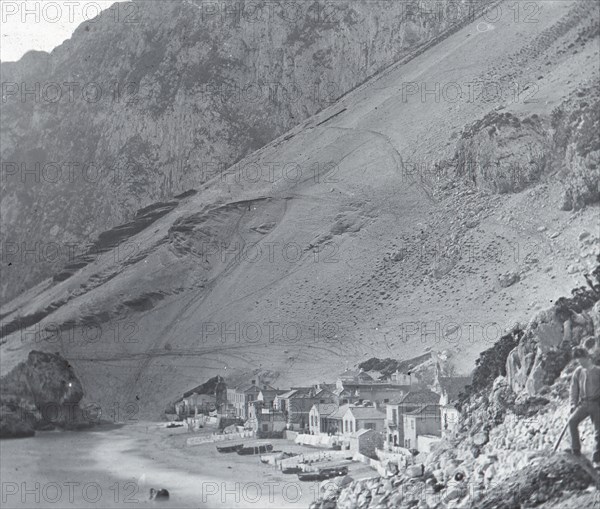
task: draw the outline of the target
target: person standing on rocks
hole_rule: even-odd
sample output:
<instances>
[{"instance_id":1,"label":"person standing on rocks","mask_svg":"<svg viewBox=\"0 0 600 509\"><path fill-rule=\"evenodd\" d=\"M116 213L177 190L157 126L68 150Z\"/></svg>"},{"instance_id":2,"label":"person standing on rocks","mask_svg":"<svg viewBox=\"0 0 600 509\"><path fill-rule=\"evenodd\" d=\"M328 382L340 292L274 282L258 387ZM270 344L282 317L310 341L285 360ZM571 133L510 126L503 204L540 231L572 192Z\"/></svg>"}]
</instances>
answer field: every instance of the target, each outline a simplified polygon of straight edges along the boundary
<instances>
[{"instance_id":1,"label":"person standing on rocks","mask_svg":"<svg viewBox=\"0 0 600 509\"><path fill-rule=\"evenodd\" d=\"M593 336L591 336L583 340L583 344L584 348L588 351L594 365L600 366L600 345L597 338Z\"/></svg>"},{"instance_id":2,"label":"person standing on rocks","mask_svg":"<svg viewBox=\"0 0 600 509\"><path fill-rule=\"evenodd\" d=\"M600 468L600 368L594 364L587 350L583 348L574 348L572 356L579 364L572 376L570 391L571 415L568 423L571 436L571 452L578 457L581 453L581 447L578 427L580 423L588 417L591 418L595 431L595 447L592 460L595 468Z\"/></svg>"}]
</instances>

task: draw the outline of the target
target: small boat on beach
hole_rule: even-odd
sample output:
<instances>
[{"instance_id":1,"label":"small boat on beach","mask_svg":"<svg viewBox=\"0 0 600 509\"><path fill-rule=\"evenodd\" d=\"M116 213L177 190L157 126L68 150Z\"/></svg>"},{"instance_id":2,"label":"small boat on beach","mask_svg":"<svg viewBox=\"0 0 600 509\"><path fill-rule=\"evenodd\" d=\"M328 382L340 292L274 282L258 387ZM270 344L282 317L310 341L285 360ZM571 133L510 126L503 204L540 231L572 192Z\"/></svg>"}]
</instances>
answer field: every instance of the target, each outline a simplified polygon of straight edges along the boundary
<instances>
[{"instance_id":1,"label":"small boat on beach","mask_svg":"<svg viewBox=\"0 0 600 509\"><path fill-rule=\"evenodd\" d=\"M269 452L273 450L273 445L266 443L268 444L259 444L248 446L242 447L236 451L238 455L248 455L263 454Z\"/></svg>"},{"instance_id":2,"label":"small boat on beach","mask_svg":"<svg viewBox=\"0 0 600 509\"><path fill-rule=\"evenodd\" d=\"M217 451L221 453L231 453L236 452L240 449L243 448L243 444L229 444L225 445L222 445L216 446Z\"/></svg>"}]
</instances>

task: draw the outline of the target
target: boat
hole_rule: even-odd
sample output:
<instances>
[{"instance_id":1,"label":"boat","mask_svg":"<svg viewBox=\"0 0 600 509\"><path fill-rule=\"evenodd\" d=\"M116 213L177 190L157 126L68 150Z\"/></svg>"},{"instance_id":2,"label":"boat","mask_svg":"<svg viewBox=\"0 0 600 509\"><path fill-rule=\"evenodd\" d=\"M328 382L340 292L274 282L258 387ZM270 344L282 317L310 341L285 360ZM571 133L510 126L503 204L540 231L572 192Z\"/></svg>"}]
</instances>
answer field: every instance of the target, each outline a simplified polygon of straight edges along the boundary
<instances>
[{"instance_id":1,"label":"boat","mask_svg":"<svg viewBox=\"0 0 600 509\"><path fill-rule=\"evenodd\" d=\"M321 481L348 474L348 468L345 466L340 466L336 467L332 467L322 468L318 470L306 472L298 473L298 479L301 481Z\"/></svg>"},{"instance_id":2,"label":"boat","mask_svg":"<svg viewBox=\"0 0 600 509\"><path fill-rule=\"evenodd\" d=\"M229 444L225 445L220 445L216 446L217 451L221 453L232 453L237 451L242 448L243 448L243 444Z\"/></svg>"},{"instance_id":3,"label":"boat","mask_svg":"<svg viewBox=\"0 0 600 509\"><path fill-rule=\"evenodd\" d=\"M303 472L303 469L299 466L295 466L291 467L283 468L282 471L283 474L298 474Z\"/></svg>"},{"instance_id":4,"label":"boat","mask_svg":"<svg viewBox=\"0 0 600 509\"><path fill-rule=\"evenodd\" d=\"M273 450L273 446L270 444L258 444L239 448L236 453L239 455L248 455L263 454L269 452Z\"/></svg>"}]
</instances>

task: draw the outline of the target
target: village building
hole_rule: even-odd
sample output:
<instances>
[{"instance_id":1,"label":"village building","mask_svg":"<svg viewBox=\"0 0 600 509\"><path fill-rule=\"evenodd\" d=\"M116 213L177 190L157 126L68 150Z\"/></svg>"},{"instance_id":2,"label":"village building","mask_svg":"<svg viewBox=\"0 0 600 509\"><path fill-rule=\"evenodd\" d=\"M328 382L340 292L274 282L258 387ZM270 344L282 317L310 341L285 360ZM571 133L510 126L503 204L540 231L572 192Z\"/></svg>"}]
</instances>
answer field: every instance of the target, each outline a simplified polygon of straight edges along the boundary
<instances>
[{"instance_id":1,"label":"village building","mask_svg":"<svg viewBox=\"0 0 600 509\"><path fill-rule=\"evenodd\" d=\"M275 411L274 408L266 408L263 401L256 400L249 404L248 413L248 418L246 422L246 426L257 433L257 437L266 436L271 436L274 434L283 432L286 428L286 419L282 412Z\"/></svg>"},{"instance_id":2,"label":"village building","mask_svg":"<svg viewBox=\"0 0 600 509\"><path fill-rule=\"evenodd\" d=\"M371 458L376 458L376 450L381 448L383 443L383 438L382 433L373 429L359 429L359 430L349 435L349 440L350 450L362 454Z\"/></svg>"},{"instance_id":3,"label":"village building","mask_svg":"<svg viewBox=\"0 0 600 509\"><path fill-rule=\"evenodd\" d=\"M311 408L309 415L309 432L314 435L325 434L330 434L331 430L334 426L330 426L331 419L338 410L339 406L336 402L330 403L315 403Z\"/></svg>"},{"instance_id":4,"label":"village building","mask_svg":"<svg viewBox=\"0 0 600 509\"><path fill-rule=\"evenodd\" d=\"M333 435L337 435L343 433L343 419L347 411L350 406L349 404L345 404L338 407L334 412L330 414L327 409L324 416L321 416L322 424L320 430L321 434Z\"/></svg>"},{"instance_id":5,"label":"village building","mask_svg":"<svg viewBox=\"0 0 600 509\"><path fill-rule=\"evenodd\" d=\"M440 404L431 404L429 405L421 406L414 410L404 413L403 419L404 435L404 447L408 449L418 449L418 436L427 435L433 435L441 438L441 429Z\"/></svg>"},{"instance_id":6,"label":"village building","mask_svg":"<svg viewBox=\"0 0 600 509\"><path fill-rule=\"evenodd\" d=\"M380 432L384 432L384 424L386 413L374 406L358 406L350 405L343 417L343 424L342 433L345 435L349 435L361 429L368 429Z\"/></svg>"},{"instance_id":7,"label":"village building","mask_svg":"<svg viewBox=\"0 0 600 509\"><path fill-rule=\"evenodd\" d=\"M395 384L402 385L406 385L410 386L419 384L419 379L416 374L411 372L403 373L396 369L396 372L392 373L389 378L390 382Z\"/></svg>"},{"instance_id":8,"label":"village building","mask_svg":"<svg viewBox=\"0 0 600 509\"><path fill-rule=\"evenodd\" d=\"M456 403L460 394L472 381L470 376L442 376L440 364L436 362L436 367L434 375L434 380L430 387L434 391L440 393L442 435L445 436L451 435L455 430L459 422L460 414L456 406Z\"/></svg>"},{"instance_id":9,"label":"village building","mask_svg":"<svg viewBox=\"0 0 600 509\"><path fill-rule=\"evenodd\" d=\"M247 383L243 383L231 388L227 388L227 397L228 403L232 406L234 417L244 420L248 419L248 414L249 404L256 400L261 390L270 391L275 389L267 384L258 385L256 378Z\"/></svg>"},{"instance_id":10,"label":"village building","mask_svg":"<svg viewBox=\"0 0 600 509\"><path fill-rule=\"evenodd\" d=\"M221 412L226 404L226 386L221 376L217 376L215 387L206 384L201 384L183 393L183 397L174 403L176 414L180 416L188 416L200 414L207 414L216 410Z\"/></svg>"},{"instance_id":11,"label":"village building","mask_svg":"<svg viewBox=\"0 0 600 509\"><path fill-rule=\"evenodd\" d=\"M294 387L289 391L282 394L278 394L274 399L274 409L280 411L286 416L287 424L287 429L295 431L304 431L308 432L310 428L310 411L314 404L319 403L335 403L336 399L332 392L318 385L307 387Z\"/></svg>"},{"instance_id":12,"label":"village building","mask_svg":"<svg viewBox=\"0 0 600 509\"><path fill-rule=\"evenodd\" d=\"M409 391L400 398L389 402L386 406L385 436L387 448L396 447L404 447L404 421L403 416L407 413L431 404L439 405L440 401L440 395L427 389L416 389Z\"/></svg>"},{"instance_id":13,"label":"village building","mask_svg":"<svg viewBox=\"0 0 600 509\"><path fill-rule=\"evenodd\" d=\"M262 401L264 408L268 408L274 410L275 408L275 400L278 395L283 394L287 392L286 390L272 389L266 389L262 388L257 396L257 401Z\"/></svg>"},{"instance_id":14,"label":"village building","mask_svg":"<svg viewBox=\"0 0 600 509\"><path fill-rule=\"evenodd\" d=\"M370 383L374 383L375 379L362 369L356 370L351 370L347 369L339 375L335 385L338 387L342 387L348 385Z\"/></svg>"},{"instance_id":15,"label":"village building","mask_svg":"<svg viewBox=\"0 0 600 509\"><path fill-rule=\"evenodd\" d=\"M392 400L400 398L410 391L420 387L418 386L409 384L403 385L396 382L375 380L368 374L362 370L356 371L347 370L339 376L336 383L336 390L344 394L344 397L339 397L339 404L350 403L350 404L361 403L368 400L380 404L385 404Z\"/></svg>"}]
</instances>

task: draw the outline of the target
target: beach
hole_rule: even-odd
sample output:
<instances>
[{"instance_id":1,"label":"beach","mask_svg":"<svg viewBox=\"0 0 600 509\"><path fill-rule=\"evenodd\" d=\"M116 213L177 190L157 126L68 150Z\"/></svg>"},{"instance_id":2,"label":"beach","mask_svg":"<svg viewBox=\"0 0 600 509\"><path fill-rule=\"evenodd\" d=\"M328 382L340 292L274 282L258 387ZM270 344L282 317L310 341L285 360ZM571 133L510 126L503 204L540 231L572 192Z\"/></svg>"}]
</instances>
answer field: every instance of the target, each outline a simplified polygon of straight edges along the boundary
<instances>
[{"instance_id":1,"label":"beach","mask_svg":"<svg viewBox=\"0 0 600 509\"><path fill-rule=\"evenodd\" d=\"M2 461L2 507L9 508L71 507L76 508L98 507L107 508L155 507L159 505L175 508L278 508L287 507L307 508L318 496L319 482L299 482L297 476L284 474L274 467L260 462L259 456L243 456L218 453L214 443L186 446L187 438L214 431L208 429L192 434L185 427L167 429L164 423L141 422L120 427L99 427L91 431L73 432L39 432L34 438L0 441L0 454L11 461ZM278 450L293 452L314 452L318 449L297 445L290 441L278 439L269 441ZM377 475L373 470L359 463L352 463L349 468L352 478L364 478ZM149 500L149 488L169 489L171 499L163 503Z\"/></svg>"}]
</instances>

